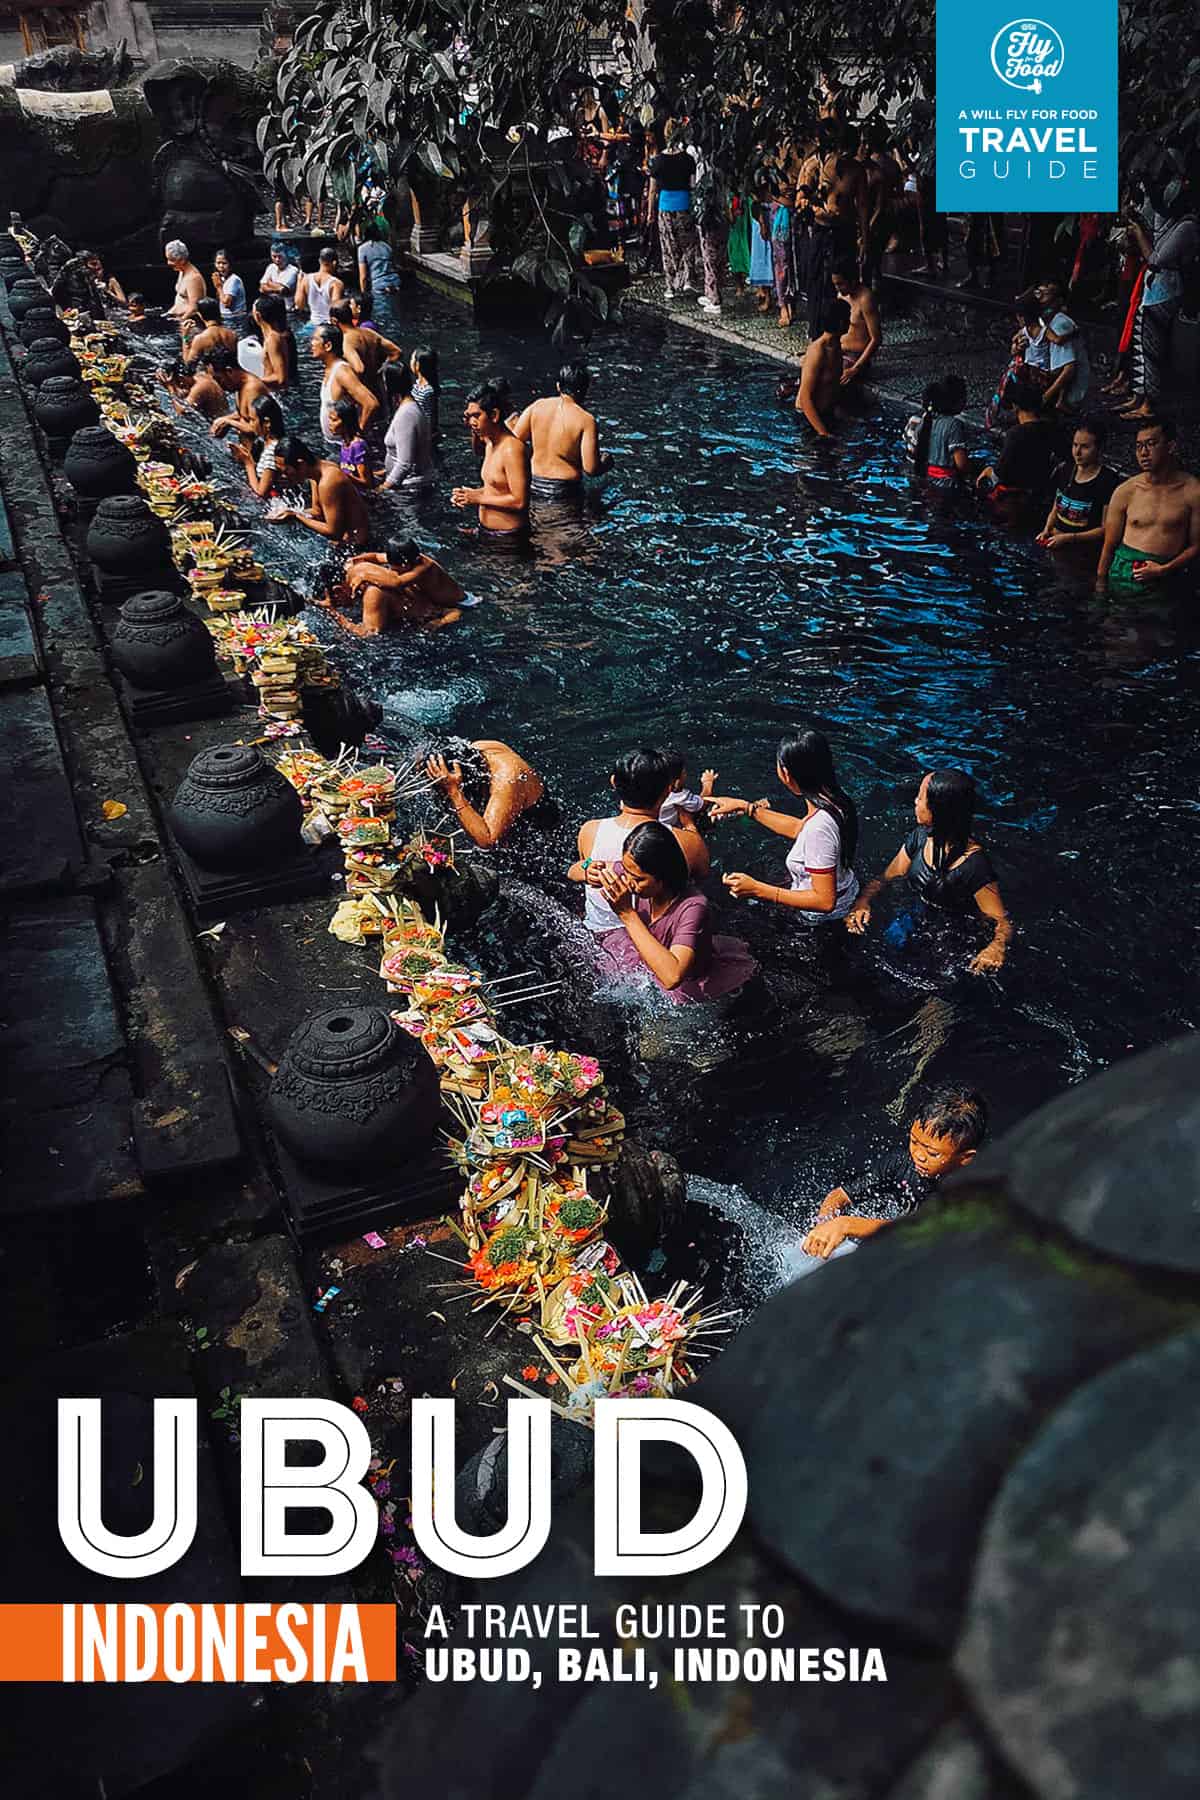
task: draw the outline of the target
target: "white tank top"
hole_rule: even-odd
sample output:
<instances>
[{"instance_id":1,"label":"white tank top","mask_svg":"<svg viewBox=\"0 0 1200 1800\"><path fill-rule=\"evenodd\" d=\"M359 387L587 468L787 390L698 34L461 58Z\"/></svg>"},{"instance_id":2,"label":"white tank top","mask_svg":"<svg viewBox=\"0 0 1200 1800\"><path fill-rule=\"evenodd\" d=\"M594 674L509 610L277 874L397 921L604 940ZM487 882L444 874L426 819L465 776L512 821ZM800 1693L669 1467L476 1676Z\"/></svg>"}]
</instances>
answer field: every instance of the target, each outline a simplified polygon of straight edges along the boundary
<instances>
[{"instance_id":1,"label":"white tank top","mask_svg":"<svg viewBox=\"0 0 1200 1800\"><path fill-rule=\"evenodd\" d=\"M332 443L341 442L335 436L330 426L330 414L334 400L333 385L335 371L341 366L340 362L333 362L321 382L320 399L320 411L322 432L327 442Z\"/></svg>"},{"instance_id":2,"label":"white tank top","mask_svg":"<svg viewBox=\"0 0 1200 1800\"><path fill-rule=\"evenodd\" d=\"M315 275L309 278L307 293L310 320L314 325L328 323L330 319L330 301L328 291L334 277L328 277L324 284L319 283Z\"/></svg>"},{"instance_id":3,"label":"white tank top","mask_svg":"<svg viewBox=\"0 0 1200 1800\"><path fill-rule=\"evenodd\" d=\"M626 840L635 827L626 824L618 818L606 818L598 822L590 857L591 862L615 863L619 860ZM584 924L591 931L597 933L623 928L621 920L604 896L600 887L585 886L585 905Z\"/></svg>"}]
</instances>

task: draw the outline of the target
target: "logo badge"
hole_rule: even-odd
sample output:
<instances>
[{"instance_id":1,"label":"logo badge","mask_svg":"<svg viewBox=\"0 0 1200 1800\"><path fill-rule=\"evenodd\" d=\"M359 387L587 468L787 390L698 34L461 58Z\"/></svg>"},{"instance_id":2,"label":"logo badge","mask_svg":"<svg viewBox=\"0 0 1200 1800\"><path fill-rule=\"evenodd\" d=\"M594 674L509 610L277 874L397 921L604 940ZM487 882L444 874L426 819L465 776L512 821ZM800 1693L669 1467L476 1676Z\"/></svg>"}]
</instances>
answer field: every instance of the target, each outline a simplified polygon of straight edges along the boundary
<instances>
[{"instance_id":1,"label":"logo badge","mask_svg":"<svg viewBox=\"0 0 1200 1800\"><path fill-rule=\"evenodd\" d=\"M1042 20L1020 19L1009 22L996 33L991 46L991 64L999 79L1012 88L1041 95L1045 82L1059 76L1065 63L1065 46L1058 32Z\"/></svg>"}]
</instances>

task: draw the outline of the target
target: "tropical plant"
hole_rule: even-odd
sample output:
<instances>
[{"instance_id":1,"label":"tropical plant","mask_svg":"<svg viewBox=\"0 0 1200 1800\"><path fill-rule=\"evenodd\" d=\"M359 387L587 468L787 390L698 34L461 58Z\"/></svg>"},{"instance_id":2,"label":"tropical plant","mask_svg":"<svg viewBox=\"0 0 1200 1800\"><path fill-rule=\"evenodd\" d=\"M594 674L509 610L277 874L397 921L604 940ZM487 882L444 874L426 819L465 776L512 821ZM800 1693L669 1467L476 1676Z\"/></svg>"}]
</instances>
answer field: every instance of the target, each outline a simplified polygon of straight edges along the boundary
<instances>
[{"instance_id":1,"label":"tropical plant","mask_svg":"<svg viewBox=\"0 0 1200 1800\"><path fill-rule=\"evenodd\" d=\"M502 12L489 0L322 0L300 25L277 71L274 101L258 132L266 175L288 189L353 205L364 177L374 173L387 190L406 180L422 213L470 207L471 231L487 240L499 260L552 296L555 319L573 301L583 300L600 316L607 314L607 297L584 273L579 255L602 224L603 189L576 158L573 137L548 135L568 117L573 90L588 67L588 34L606 28L619 37L628 29L621 0L543 0Z\"/></svg>"}]
</instances>

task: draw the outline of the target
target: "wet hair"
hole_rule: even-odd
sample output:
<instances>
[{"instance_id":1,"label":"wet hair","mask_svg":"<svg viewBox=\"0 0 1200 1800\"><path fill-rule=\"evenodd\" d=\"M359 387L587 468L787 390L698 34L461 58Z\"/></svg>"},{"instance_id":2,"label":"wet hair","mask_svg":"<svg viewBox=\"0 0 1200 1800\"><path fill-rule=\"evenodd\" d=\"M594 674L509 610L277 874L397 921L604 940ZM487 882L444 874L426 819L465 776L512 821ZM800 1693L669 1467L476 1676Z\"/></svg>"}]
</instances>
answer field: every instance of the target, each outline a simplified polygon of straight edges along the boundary
<instances>
[{"instance_id":1,"label":"wet hair","mask_svg":"<svg viewBox=\"0 0 1200 1800\"><path fill-rule=\"evenodd\" d=\"M672 752L655 748L640 748L622 756L612 771L613 787L622 804L636 809L647 809L657 804L670 789L677 762Z\"/></svg>"},{"instance_id":2,"label":"wet hair","mask_svg":"<svg viewBox=\"0 0 1200 1800\"><path fill-rule=\"evenodd\" d=\"M229 254L229 251L224 247L220 247L215 250L213 257L214 266L216 261L223 258L232 264L232 259Z\"/></svg>"},{"instance_id":3,"label":"wet hair","mask_svg":"<svg viewBox=\"0 0 1200 1800\"><path fill-rule=\"evenodd\" d=\"M1042 323L1042 315L1040 307L1035 300L1022 297L1018 303L1017 310L1023 325L1029 328L1035 328Z\"/></svg>"},{"instance_id":4,"label":"wet hair","mask_svg":"<svg viewBox=\"0 0 1200 1800\"><path fill-rule=\"evenodd\" d=\"M830 280L840 278L849 284L854 285L859 283L860 273L858 264L848 260L834 261L830 269Z\"/></svg>"},{"instance_id":5,"label":"wet hair","mask_svg":"<svg viewBox=\"0 0 1200 1800\"><path fill-rule=\"evenodd\" d=\"M234 353L223 346L217 346L202 353L198 360L215 375L226 374L239 370L240 366Z\"/></svg>"},{"instance_id":6,"label":"wet hair","mask_svg":"<svg viewBox=\"0 0 1200 1800\"><path fill-rule=\"evenodd\" d=\"M419 559L420 553L418 545L412 540L402 540L398 538L391 538L386 542L385 553L389 565L396 568L409 568Z\"/></svg>"},{"instance_id":7,"label":"wet hair","mask_svg":"<svg viewBox=\"0 0 1200 1800\"><path fill-rule=\"evenodd\" d=\"M571 361L563 364L559 370L557 384L560 391L580 403L585 400L590 384L591 376L586 364L581 361Z\"/></svg>"},{"instance_id":8,"label":"wet hair","mask_svg":"<svg viewBox=\"0 0 1200 1800\"><path fill-rule=\"evenodd\" d=\"M195 313L208 324L219 322L220 313L218 304L214 299L206 297L197 302L194 309Z\"/></svg>"},{"instance_id":9,"label":"wet hair","mask_svg":"<svg viewBox=\"0 0 1200 1800\"><path fill-rule=\"evenodd\" d=\"M1078 420L1074 427L1073 436L1081 432L1086 433L1092 437L1096 444L1098 450L1103 450L1108 436L1108 425L1106 420L1096 415L1086 415Z\"/></svg>"},{"instance_id":10,"label":"wet hair","mask_svg":"<svg viewBox=\"0 0 1200 1800\"><path fill-rule=\"evenodd\" d=\"M940 875L966 851L971 835L976 804L976 787L970 775L957 768L939 768L929 772L926 788L926 802L931 818L932 866Z\"/></svg>"},{"instance_id":11,"label":"wet hair","mask_svg":"<svg viewBox=\"0 0 1200 1800\"><path fill-rule=\"evenodd\" d=\"M439 387L439 357L436 349L423 346L412 350L412 360L416 366L416 373L436 391Z\"/></svg>"},{"instance_id":12,"label":"wet hair","mask_svg":"<svg viewBox=\"0 0 1200 1800\"><path fill-rule=\"evenodd\" d=\"M342 398L333 403L329 410L339 429L336 435L348 442L353 440L359 433L359 409L357 403L347 398Z\"/></svg>"},{"instance_id":13,"label":"wet hair","mask_svg":"<svg viewBox=\"0 0 1200 1800\"><path fill-rule=\"evenodd\" d=\"M823 734L813 729L782 739L777 750L777 762L795 784L801 796L814 806L829 813L838 825L841 843L840 859L842 867L849 868L854 860L858 836L858 818L854 802L842 788L837 778L829 742Z\"/></svg>"},{"instance_id":14,"label":"wet hair","mask_svg":"<svg viewBox=\"0 0 1200 1800\"><path fill-rule=\"evenodd\" d=\"M484 756L471 741L458 737L451 737L436 747L448 763L457 762L460 766L463 778L463 794L468 804L478 811L486 806L491 793L491 772Z\"/></svg>"},{"instance_id":15,"label":"wet hair","mask_svg":"<svg viewBox=\"0 0 1200 1800\"><path fill-rule=\"evenodd\" d=\"M273 240L270 245L270 255L281 254L287 259L289 256L288 246L281 240Z\"/></svg>"},{"instance_id":16,"label":"wet hair","mask_svg":"<svg viewBox=\"0 0 1200 1800\"><path fill-rule=\"evenodd\" d=\"M336 266L337 260L337 249L332 246L323 246L318 253L318 260L320 264Z\"/></svg>"},{"instance_id":17,"label":"wet hair","mask_svg":"<svg viewBox=\"0 0 1200 1800\"><path fill-rule=\"evenodd\" d=\"M183 240L176 239L168 241L164 247L164 258L173 261L190 261L190 254L188 246Z\"/></svg>"},{"instance_id":18,"label":"wet hair","mask_svg":"<svg viewBox=\"0 0 1200 1800\"><path fill-rule=\"evenodd\" d=\"M674 897L684 892L690 881L690 874L685 854L673 832L660 822L646 822L636 827L624 841L623 853L634 860L642 871L661 883Z\"/></svg>"},{"instance_id":19,"label":"wet hair","mask_svg":"<svg viewBox=\"0 0 1200 1800\"><path fill-rule=\"evenodd\" d=\"M295 433L284 436L278 443L276 453L278 467L283 467L315 464L318 460L307 444Z\"/></svg>"},{"instance_id":20,"label":"wet hair","mask_svg":"<svg viewBox=\"0 0 1200 1800\"><path fill-rule=\"evenodd\" d=\"M265 393L256 397L251 408L263 430L273 439L280 439L284 436L286 428L284 417L278 402L269 394Z\"/></svg>"},{"instance_id":21,"label":"wet hair","mask_svg":"<svg viewBox=\"0 0 1200 1800\"><path fill-rule=\"evenodd\" d=\"M951 373L928 384L923 395L923 413L914 450L914 457L917 473L923 477L927 472L930 443L934 416L954 416L966 401L966 385L961 375Z\"/></svg>"},{"instance_id":22,"label":"wet hair","mask_svg":"<svg viewBox=\"0 0 1200 1800\"><path fill-rule=\"evenodd\" d=\"M1160 429L1166 441L1172 443L1177 442L1177 428L1174 420L1165 414L1159 412L1137 419L1136 423L1135 438L1143 432L1154 429Z\"/></svg>"},{"instance_id":23,"label":"wet hair","mask_svg":"<svg viewBox=\"0 0 1200 1800\"><path fill-rule=\"evenodd\" d=\"M989 1110L984 1096L974 1089L945 1086L933 1091L914 1114L913 1123L925 1126L932 1135L949 1141L959 1150L974 1150L986 1139L989 1121Z\"/></svg>"},{"instance_id":24,"label":"wet hair","mask_svg":"<svg viewBox=\"0 0 1200 1800\"><path fill-rule=\"evenodd\" d=\"M686 755L681 751L673 750L665 753L671 761L671 779L673 787L677 787L682 779L686 766Z\"/></svg>"},{"instance_id":25,"label":"wet hair","mask_svg":"<svg viewBox=\"0 0 1200 1800\"><path fill-rule=\"evenodd\" d=\"M319 336L330 348L335 358L342 358L344 345L341 329L336 325L330 322L317 324L312 333L314 339Z\"/></svg>"},{"instance_id":26,"label":"wet hair","mask_svg":"<svg viewBox=\"0 0 1200 1800\"><path fill-rule=\"evenodd\" d=\"M145 306L145 297L143 293L139 292L132 292L126 297L130 306L136 305Z\"/></svg>"},{"instance_id":27,"label":"wet hair","mask_svg":"<svg viewBox=\"0 0 1200 1800\"><path fill-rule=\"evenodd\" d=\"M817 333L831 333L840 338L849 330L851 315L849 306L843 299L835 298L825 302L821 309Z\"/></svg>"},{"instance_id":28,"label":"wet hair","mask_svg":"<svg viewBox=\"0 0 1200 1800\"><path fill-rule=\"evenodd\" d=\"M1040 392L1029 383L1018 380L1011 389L1011 402L1015 411L1025 411L1040 415L1042 411L1042 398Z\"/></svg>"},{"instance_id":29,"label":"wet hair","mask_svg":"<svg viewBox=\"0 0 1200 1800\"><path fill-rule=\"evenodd\" d=\"M466 403L478 406L487 413L497 412L503 420L510 403L510 389L507 380L499 376L493 376L479 382L467 393Z\"/></svg>"},{"instance_id":30,"label":"wet hair","mask_svg":"<svg viewBox=\"0 0 1200 1800\"><path fill-rule=\"evenodd\" d=\"M330 318L341 327L348 327L353 328L353 308L350 299L343 299L333 304L330 308Z\"/></svg>"},{"instance_id":31,"label":"wet hair","mask_svg":"<svg viewBox=\"0 0 1200 1800\"><path fill-rule=\"evenodd\" d=\"M388 404L394 410L401 400L411 396L415 377L410 366L402 360L384 365L382 377Z\"/></svg>"}]
</instances>

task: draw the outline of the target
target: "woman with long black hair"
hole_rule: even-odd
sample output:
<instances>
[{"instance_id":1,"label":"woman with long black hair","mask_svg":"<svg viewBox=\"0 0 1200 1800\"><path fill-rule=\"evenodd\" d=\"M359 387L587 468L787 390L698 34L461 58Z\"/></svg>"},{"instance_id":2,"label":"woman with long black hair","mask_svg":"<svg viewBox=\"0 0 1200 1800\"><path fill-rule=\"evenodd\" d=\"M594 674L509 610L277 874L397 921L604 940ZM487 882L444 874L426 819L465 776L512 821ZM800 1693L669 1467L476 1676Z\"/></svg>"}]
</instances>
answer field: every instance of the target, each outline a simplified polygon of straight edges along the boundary
<instances>
[{"instance_id":1,"label":"woman with long black hair","mask_svg":"<svg viewBox=\"0 0 1200 1800\"><path fill-rule=\"evenodd\" d=\"M847 928L858 935L867 929L873 902L889 882L907 878L921 902L940 911L966 916L976 909L993 927L991 940L969 963L970 973L994 972L1003 965L1013 931L988 854L972 833L977 794L971 776L959 769L934 769L923 778L914 803L916 826L880 877L866 885L847 917Z\"/></svg>"},{"instance_id":2,"label":"woman with long black hair","mask_svg":"<svg viewBox=\"0 0 1200 1800\"><path fill-rule=\"evenodd\" d=\"M787 886L768 884L740 871L723 875L724 884L735 898L757 898L798 911L806 921L813 924L844 919L858 894L858 883L852 867L858 836L856 805L838 781L828 740L821 733L810 730L782 740L778 748L776 774L782 785L805 804L801 816L772 808L766 798L750 801L734 797L714 797L709 803L712 818L743 816L753 819L769 831L792 841L786 858Z\"/></svg>"},{"instance_id":3,"label":"woman with long black hair","mask_svg":"<svg viewBox=\"0 0 1200 1800\"><path fill-rule=\"evenodd\" d=\"M599 941L604 955L618 970L628 973L647 971L657 986L677 1002L719 999L742 988L758 967L742 940L713 935L708 899L693 886L687 859L674 832L658 821L639 824L624 840L621 860L602 869L600 885L623 930L607 931Z\"/></svg>"}]
</instances>

